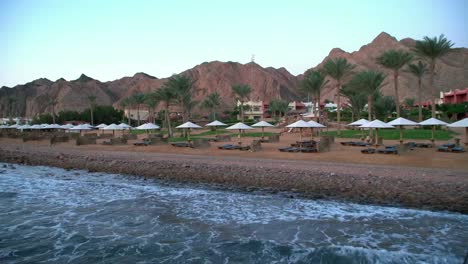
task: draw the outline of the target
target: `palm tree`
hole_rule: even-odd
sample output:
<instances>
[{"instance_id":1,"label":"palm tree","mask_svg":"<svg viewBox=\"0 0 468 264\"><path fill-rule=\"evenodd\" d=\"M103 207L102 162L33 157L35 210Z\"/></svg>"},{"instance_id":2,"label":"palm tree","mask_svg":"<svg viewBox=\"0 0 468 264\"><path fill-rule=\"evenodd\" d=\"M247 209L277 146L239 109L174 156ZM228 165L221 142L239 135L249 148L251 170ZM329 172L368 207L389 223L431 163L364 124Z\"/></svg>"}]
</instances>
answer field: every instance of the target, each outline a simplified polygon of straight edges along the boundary
<instances>
[{"instance_id":1,"label":"palm tree","mask_svg":"<svg viewBox=\"0 0 468 264\"><path fill-rule=\"evenodd\" d=\"M352 120L353 121L356 119L360 119L361 117L361 112L365 105L367 98L366 94L360 91L357 91L351 88L346 85L343 85L341 91L340 89L341 94L347 98L351 106Z\"/></svg>"},{"instance_id":2,"label":"palm tree","mask_svg":"<svg viewBox=\"0 0 468 264\"><path fill-rule=\"evenodd\" d=\"M321 99L320 95L323 88L328 82L328 81L329 80L325 81L325 76L319 71L310 71L305 75L304 79L299 87L299 88L303 93L307 93L309 98L310 93L311 94L312 94L314 99L313 100L313 112L314 114L318 113L319 114L315 116L318 116L317 120L320 122L321 117L321 113L320 104ZM318 106L318 110L316 111L315 105L317 104Z\"/></svg>"},{"instance_id":3,"label":"palm tree","mask_svg":"<svg viewBox=\"0 0 468 264\"><path fill-rule=\"evenodd\" d=\"M338 129L337 134L340 135L341 133L341 107L340 92L343 78L350 74L352 70L355 66L347 62L346 58L338 58L334 59L328 59L324 64L323 69L326 74L336 81L337 99L337 115Z\"/></svg>"},{"instance_id":4,"label":"palm tree","mask_svg":"<svg viewBox=\"0 0 468 264\"><path fill-rule=\"evenodd\" d=\"M416 41L415 47L413 51L418 55L428 60L429 64L429 70L430 78L429 82L430 88L430 93L434 93L432 96L432 117L435 117L435 99L438 95L436 93L434 86L434 81L436 61L445 55L450 52L451 48L454 44L450 41L446 39L443 34L438 37L430 38L426 36L421 40Z\"/></svg>"},{"instance_id":5,"label":"palm tree","mask_svg":"<svg viewBox=\"0 0 468 264\"><path fill-rule=\"evenodd\" d=\"M123 107L124 113L128 106L129 108L131 104L131 101L129 97L127 97L120 101L120 106L122 109ZM128 123L130 126L130 113L128 111L127 117Z\"/></svg>"},{"instance_id":6,"label":"palm tree","mask_svg":"<svg viewBox=\"0 0 468 264\"><path fill-rule=\"evenodd\" d=\"M212 121L216 119L216 109L220 106L221 102L221 100L220 96L218 92L215 92L208 94L204 101L202 102L201 107L209 109L212 117Z\"/></svg>"},{"instance_id":7,"label":"palm tree","mask_svg":"<svg viewBox=\"0 0 468 264\"><path fill-rule=\"evenodd\" d=\"M172 103L173 103L177 96L171 88L167 86L164 86L155 91L156 96L159 101L164 103L164 109L165 121L168 129L168 133L169 137L172 137L173 133L172 132L171 124L169 114L169 108Z\"/></svg>"},{"instance_id":8,"label":"palm tree","mask_svg":"<svg viewBox=\"0 0 468 264\"><path fill-rule=\"evenodd\" d=\"M55 114L55 107L57 104L57 100L50 98L48 102L48 106L51 108L51 112L53 123L54 124L56 123Z\"/></svg>"},{"instance_id":9,"label":"palm tree","mask_svg":"<svg viewBox=\"0 0 468 264\"><path fill-rule=\"evenodd\" d=\"M149 114L149 120L154 123L155 123L155 109L156 107L159 103L159 99L156 93L151 91L149 92L144 94L144 102L148 108Z\"/></svg>"},{"instance_id":10,"label":"palm tree","mask_svg":"<svg viewBox=\"0 0 468 264\"><path fill-rule=\"evenodd\" d=\"M357 92L361 92L367 94L368 108L368 120L372 120L372 101L374 97L378 94L383 82L385 78L384 74L378 71L366 70L368 71L363 71L356 73L350 81L345 85L350 89L352 89Z\"/></svg>"},{"instance_id":11,"label":"palm tree","mask_svg":"<svg viewBox=\"0 0 468 264\"><path fill-rule=\"evenodd\" d=\"M412 74L418 78L418 88L417 92L418 96L418 121L421 122L423 118L422 115L422 80L423 76L427 73L428 69L427 70L427 65L425 64L420 61L419 60L417 64L412 64L408 65L409 71Z\"/></svg>"},{"instance_id":12,"label":"palm tree","mask_svg":"<svg viewBox=\"0 0 468 264\"><path fill-rule=\"evenodd\" d=\"M135 105L136 105L137 109L137 124L139 127L140 123L140 109L141 105L145 103L145 96L143 93L139 92L136 93L135 93L130 97L130 101Z\"/></svg>"},{"instance_id":13,"label":"palm tree","mask_svg":"<svg viewBox=\"0 0 468 264\"><path fill-rule=\"evenodd\" d=\"M396 107L397 117L398 119L400 116L400 102L398 88L398 82L399 72L402 67L412 60L412 55L409 53L402 50L396 50L392 49L384 52L377 58L377 62L384 67L393 71L395 98L394 97Z\"/></svg>"},{"instance_id":14,"label":"palm tree","mask_svg":"<svg viewBox=\"0 0 468 264\"><path fill-rule=\"evenodd\" d=\"M168 87L173 91L177 101L180 106L181 105L183 122L187 121L190 110L194 107L194 103L192 101L192 97L193 83L194 83L190 77L183 75L173 75L164 85Z\"/></svg>"},{"instance_id":15,"label":"palm tree","mask_svg":"<svg viewBox=\"0 0 468 264\"><path fill-rule=\"evenodd\" d=\"M244 103L246 99L247 99L251 92L251 87L248 85L244 85L238 84L231 87L233 93L236 97L236 100L240 102L240 112L241 122L244 122Z\"/></svg>"},{"instance_id":16,"label":"palm tree","mask_svg":"<svg viewBox=\"0 0 468 264\"><path fill-rule=\"evenodd\" d=\"M270 101L269 108L270 112L272 113L275 118L278 111L280 117L288 111L288 107L289 103L286 101L277 99L273 99L275 100Z\"/></svg>"},{"instance_id":17,"label":"palm tree","mask_svg":"<svg viewBox=\"0 0 468 264\"><path fill-rule=\"evenodd\" d=\"M92 95L88 96L88 99L90 107L90 114L91 120L90 118L91 124L92 125L94 125L94 109L96 102L96 96Z\"/></svg>"}]
</instances>

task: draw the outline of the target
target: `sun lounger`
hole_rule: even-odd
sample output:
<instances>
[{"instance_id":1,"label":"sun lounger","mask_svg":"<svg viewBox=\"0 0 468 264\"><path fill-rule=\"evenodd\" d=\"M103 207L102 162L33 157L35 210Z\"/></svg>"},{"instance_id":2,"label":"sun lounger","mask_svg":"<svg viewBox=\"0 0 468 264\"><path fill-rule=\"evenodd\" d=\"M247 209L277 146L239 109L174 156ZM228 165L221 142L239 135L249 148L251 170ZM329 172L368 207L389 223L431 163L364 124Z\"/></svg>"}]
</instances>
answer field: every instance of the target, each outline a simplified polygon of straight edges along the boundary
<instances>
[{"instance_id":1,"label":"sun lounger","mask_svg":"<svg viewBox=\"0 0 468 264\"><path fill-rule=\"evenodd\" d=\"M450 147L445 146L439 146L437 150L437 151L442 152L449 152L452 151L448 148Z\"/></svg>"},{"instance_id":2,"label":"sun lounger","mask_svg":"<svg viewBox=\"0 0 468 264\"><path fill-rule=\"evenodd\" d=\"M190 143L186 142L179 142L175 143L172 143L173 146L178 147L191 147L192 145Z\"/></svg>"},{"instance_id":3,"label":"sun lounger","mask_svg":"<svg viewBox=\"0 0 468 264\"><path fill-rule=\"evenodd\" d=\"M243 151L247 151L250 150L250 146L239 146L239 150Z\"/></svg>"},{"instance_id":4,"label":"sun lounger","mask_svg":"<svg viewBox=\"0 0 468 264\"><path fill-rule=\"evenodd\" d=\"M229 144L225 144L223 145L218 146L218 149L227 150L232 150L239 149L242 147L238 145Z\"/></svg>"},{"instance_id":5,"label":"sun lounger","mask_svg":"<svg viewBox=\"0 0 468 264\"><path fill-rule=\"evenodd\" d=\"M137 142L133 144L136 146L147 146L152 144L151 140L149 139L143 139L143 141L141 142Z\"/></svg>"},{"instance_id":6,"label":"sun lounger","mask_svg":"<svg viewBox=\"0 0 468 264\"><path fill-rule=\"evenodd\" d=\"M312 148L306 147L308 148L302 148L301 147L300 152L307 153L317 153L318 151L318 149L316 148Z\"/></svg>"},{"instance_id":7,"label":"sun lounger","mask_svg":"<svg viewBox=\"0 0 468 264\"><path fill-rule=\"evenodd\" d=\"M282 148L277 149L281 152L300 152L300 148L296 147L285 147L283 148Z\"/></svg>"},{"instance_id":8,"label":"sun lounger","mask_svg":"<svg viewBox=\"0 0 468 264\"><path fill-rule=\"evenodd\" d=\"M451 152L457 153L461 153L466 151L461 147L459 146L455 146L457 147L453 147L451 150Z\"/></svg>"},{"instance_id":9,"label":"sun lounger","mask_svg":"<svg viewBox=\"0 0 468 264\"><path fill-rule=\"evenodd\" d=\"M432 148L432 144L430 143L416 143L415 146L421 148Z\"/></svg>"},{"instance_id":10,"label":"sun lounger","mask_svg":"<svg viewBox=\"0 0 468 264\"><path fill-rule=\"evenodd\" d=\"M352 141L344 141L346 142L341 142L341 145L348 146L350 146L354 144L354 142Z\"/></svg>"},{"instance_id":11,"label":"sun lounger","mask_svg":"<svg viewBox=\"0 0 468 264\"><path fill-rule=\"evenodd\" d=\"M366 154L373 154L375 153L375 149L371 148L368 148L361 150L361 153Z\"/></svg>"},{"instance_id":12,"label":"sun lounger","mask_svg":"<svg viewBox=\"0 0 468 264\"><path fill-rule=\"evenodd\" d=\"M395 146L386 146L385 148L381 149L380 148L377 152L381 154L398 154L398 151Z\"/></svg>"}]
</instances>

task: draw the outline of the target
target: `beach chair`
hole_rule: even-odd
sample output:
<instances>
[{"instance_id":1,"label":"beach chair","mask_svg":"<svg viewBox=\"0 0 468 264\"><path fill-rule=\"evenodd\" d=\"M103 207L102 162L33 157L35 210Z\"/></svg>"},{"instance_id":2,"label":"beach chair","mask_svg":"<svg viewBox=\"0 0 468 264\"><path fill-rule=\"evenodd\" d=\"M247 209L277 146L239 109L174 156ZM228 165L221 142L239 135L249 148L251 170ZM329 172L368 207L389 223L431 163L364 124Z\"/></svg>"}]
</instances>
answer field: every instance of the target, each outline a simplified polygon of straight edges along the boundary
<instances>
[{"instance_id":1,"label":"beach chair","mask_svg":"<svg viewBox=\"0 0 468 264\"><path fill-rule=\"evenodd\" d=\"M315 147L305 147L307 148L302 148L301 147L300 152L307 153L318 153L318 149Z\"/></svg>"},{"instance_id":2,"label":"beach chair","mask_svg":"<svg viewBox=\"0 0 468 264\"><path fill-rule=\"evenodd\" d=\"M218 149L227 150L232 150L239 149L242 147L238 145L229 144L225 144L223 145L218 146Z\"/></svg>"},{"instance_id":3,"label":"beach chair","mask_svg":"<svg viewBox=\"0 0 468 264\"><path fill-rule=\"evenodd\" d=\"M367 149L363 149L362 148L361 153L366 154L373 154L375 153L375 149L371 148L365 148Z\"/></svg>"},{"instance_id":4,"label":"beach chair","mask_svg":"<svg viewBox=\"0 0 468 264\"><path fill-rule=\"evenodd\" d=\"M145 138L142 142L137 142L133 144L136 146L147 146L152 144L152 141L150 139Z\"/></svg>"},{"instance_id":5,"label":"beach chair","mask_svg":"<svg viewBox=\"0 0 468 264\"><path fill-rule=\"evenodd\" d=\"M178 142L170 144L175 147L191 147L192 145L190 143L186 142Z\"/></svg>"},{"instance_id":6,"label":"beach chair","mask_svg":"<svg viewBox=\"0 0 468 264\"><path fill-rule=\"evenodd\" d=\"M386 146L385 148L377 150L378 153L383 154L398 154L398 150L397 150L396 146Z\"/></svg>"},{"instance_id":7,"label":"beach chair","mask_svg":"<svg viewBox=\"0 0 468 264\"><path fill-rule=\"evenodd\" d=\"M438 152L449 152L452 151L448 148L450 147L444 146L439 146L437 149Z\"/></svg>"},{"instance_id":8,"label":"beach chair","mask_svg":"<svg viewBox=\"0 0 468 264\"><path fill-rule=\"evenodd\" d=\"M344 146L350 146L355 142L351 141L346 141L339 143Z\"/></svg>"},{"instance_id":9,"label":"beach chair","mask_svg":"<svg viewBox=\"0 0 468 264\"><path fill-rule=\"evenodd\" d=\"M466 151L462 148L463 147L458 146L454 147L451 149L451 152L456 153L461 153Z\"/></svg>"}]
</instances>

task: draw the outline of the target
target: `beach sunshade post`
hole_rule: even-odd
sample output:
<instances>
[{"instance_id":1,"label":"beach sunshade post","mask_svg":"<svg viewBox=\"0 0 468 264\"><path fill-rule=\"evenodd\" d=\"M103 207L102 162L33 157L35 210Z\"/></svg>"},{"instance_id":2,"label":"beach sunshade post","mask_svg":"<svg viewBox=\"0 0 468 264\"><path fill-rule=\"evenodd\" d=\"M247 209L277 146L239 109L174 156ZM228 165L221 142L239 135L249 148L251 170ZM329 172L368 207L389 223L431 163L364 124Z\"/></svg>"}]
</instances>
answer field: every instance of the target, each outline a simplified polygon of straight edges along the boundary
<instances>
[{"instance_id":1,"label":"beach sunshade post","mask_svg":"<svg viewBox=\"0 0 468 264\"><path fill-rule=\"evenodd\" d=\"M302 129L305 128L312 128L315 126L303 120L299 120L291 124L286 126L288 128L299 128L300 130L300 140L299 143L301 148L302 146Z\"/></svg>"},{"instance_id":2,"label":"beach sunshade post","mask_svg":"<svg viewBox=\"0 0 468 264\"><path fill-rule=\"evenodd\" d=\"M413 121L400 117L386 124L388 124L397 127L399 127L400 137L400 144L403 144L403 126L418 126L419 124Z\"/></svg>"},{"instance_id":3,"label":"beach sunshade post","mask_svg":"<svg viewBox=\"0 0 468 264\"><path fill-rule=\"evenodd\" d=\"M213 127L214 127L215 131L216 137L218 137L218 133L217 128L219 126L227 126L226 124L216 120L204 126Z\"/></svg>"},{"instance_id":4,"label":"beach sunshade post","mask_svg":"<svg viewBox=\"0 0 468 264\"><path fill-rule=\"evenodd\" d=\"M451 127L464 127L465 129L465 146L468 146L468 118L465 118L461 120L448 125L446 126Z\"/></svg>"},{"instance_id":5,"label":"beach sunshade post","mask_svg":"<svg viewBox=\"0 0 468 264\"><path fill-rule=\"evenodd\" d=\"M261 138L263 141L264 137L264 128L267 127L274 127L273 125L265 121L260 121L260 122L253 124L252 127L261 127L262 129L262 134Z\"/></svg>"},{"instance_id":6,"label":"beach sunshade post","mask_svg":"<svg viewBox=\"0 0 468 264\"><path fill-rule=\"evenodd\" d=\"M176 127L176 128L180 128L187 129L187 140L190 144L191 141L190 134L191 129L202 128L202 127L189 121L185 123Z\"/></svg>"},{"instance_id":7,"label":"beach sunshade post","mask_svg":"<svg viewBox=\"0 0 468 264\"><path fill-rule=\"evenodd\" d=\"M378 135L379 129L392 128L394 128L394 126L387 124L377 119L358 127L363 128L375 128L376 130L376 137L375 146L378 147L378 141L379 137Z\"/></svg>"},{"instance_id":8,"label":"beach sunshade post","mask_svg":"<svg viewBox=\"0 0 468 264\"><path fill-rule=\"evenodd\" d=\"M255 129L241 122L238 123L236 123L236 124L226 128L226 129L231 130L237 130L239 131L238 138L238 144L240 145L242 144L241 135L241 134L243 130L246 130Z\"/></svg>"},{"instance_id":9,"label":"beach sunshade post","mask_svg":"<svg viewBox=\"0 0 468 264\"><path fill-rule=\"evenodd\" d=\"M432 126L432 136L431 140L433 147L435 144L435 127L439 125L444 126L448 125L449 124L445 122L437 119L435 118L430 118L428 119L423 121L419 123L419 125L424 126Z\"/></svg>"},{"instance_id":10,"label":"beach sunshade post","mask_svg":"<svg viewBox=\"0 0 468 264\"><path fill-rule=\"evenodd\" d=\"M314 128L325 128L325 126L312 120L311 120L307 122L313 126L311 128L310 126L311 134L311 138L312 142L314 140L313 131Z\"/></svg>"}]
</instances>

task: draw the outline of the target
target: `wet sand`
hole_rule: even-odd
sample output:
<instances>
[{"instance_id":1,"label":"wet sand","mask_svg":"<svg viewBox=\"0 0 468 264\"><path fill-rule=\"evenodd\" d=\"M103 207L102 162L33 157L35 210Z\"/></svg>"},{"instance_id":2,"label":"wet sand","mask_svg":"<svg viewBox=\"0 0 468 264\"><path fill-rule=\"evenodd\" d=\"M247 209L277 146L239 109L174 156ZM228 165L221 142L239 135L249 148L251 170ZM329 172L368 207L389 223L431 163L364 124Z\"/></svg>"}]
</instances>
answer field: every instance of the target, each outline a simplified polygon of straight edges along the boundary
<instances>
[{"instance_id":1,"label":"wet sand","mask_svg":"<svg viewBox=\"0 0 468 264\"><path fill-rule=\"evenodd\" d=\"M264 143L260 152L216 149L221 143L211 143L211 147L202 149L178 148L168 145L140 147L134 146L131 140L128 145L120 146L88 145L75 146L73 141L52 146L46 141L33 141L24 143L16 139L0 139L0 161L52 166L65 168L128 174L185 182L212 184L226 189L259 190L274 192L287 192L294 196L341 200L363 203L400 206L438 210L447 210L468 213L468 153L442 153L432 149L416 149L400 155L386 155L380 154L366 155L360 153L361 148L340 145L339 141L332 146L331 151L320 153L284 153L276 150L280 147L287 146L298 139L298 133L285 133L279 143ZM243 141L246 145L253 139L244 137ZM385 141L385 145L397 142Z\"/></svg>"}]
</instances>

